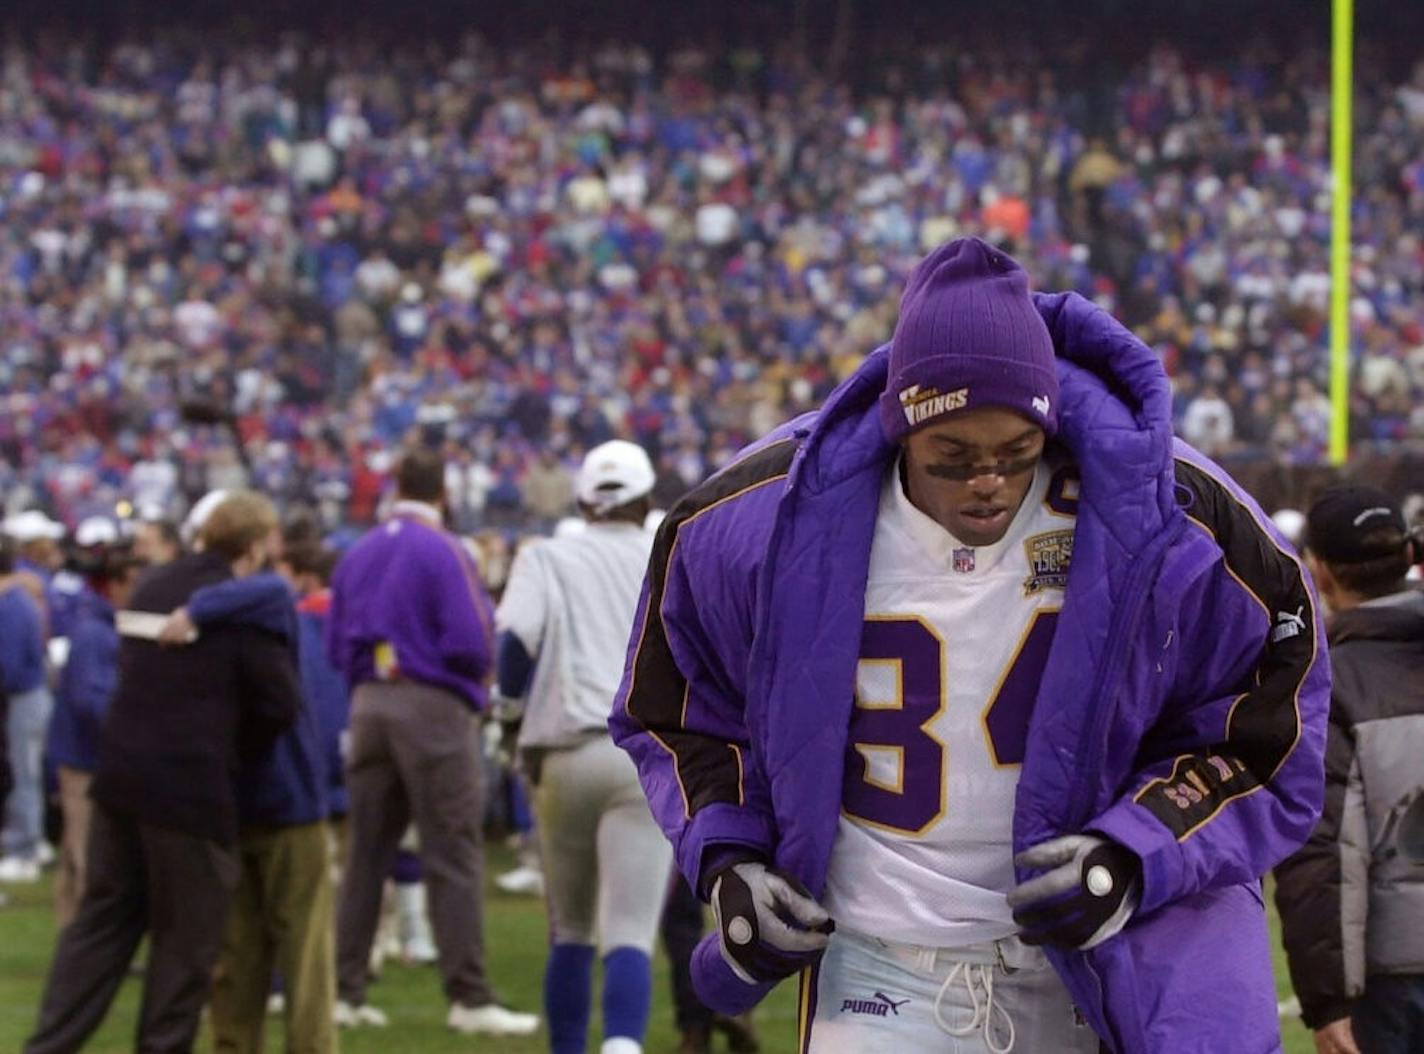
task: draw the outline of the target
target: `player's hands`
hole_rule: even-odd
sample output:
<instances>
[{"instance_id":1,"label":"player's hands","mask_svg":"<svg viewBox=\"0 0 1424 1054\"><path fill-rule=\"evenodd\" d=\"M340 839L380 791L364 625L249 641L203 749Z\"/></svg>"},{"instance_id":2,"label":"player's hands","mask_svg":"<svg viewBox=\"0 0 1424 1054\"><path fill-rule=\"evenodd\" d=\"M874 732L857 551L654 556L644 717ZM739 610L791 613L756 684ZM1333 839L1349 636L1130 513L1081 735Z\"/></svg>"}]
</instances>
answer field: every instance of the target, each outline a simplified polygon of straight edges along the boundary
<instances>
[{"instance_id":1,"label":"player's hands","mask_svg":"<svg viewBox=\"0 0 1424 1054\"><path fill-rule=\"evenodd\" d=\"M725 869L716 878L712 888L711 902L719 931L721 953L731 970L747 984L779 980L807 967L822 952L835 925L828 914L795 878L756 862L739 862Z\"/></svg>"},{"instance_id":2,"label":"player's hands","mask_svg":"<svg viewBox=\"0 0 1424 1054\"><path fill-rule=\"evenodd\" d=\"M191 619L186 608L180 607L170 614L160 631L157 640L160 645L168 647L184 646L198 639L198 631Z\"/></svg>"},{"instance_id":3,"label":"player's hands","mask_svg":"<svg viewBox=\"0 0 1424 1054\"><path fill-rule=\"evenodd\" d=\"M1313 1038L1318 1054L1361 1054L1354 1038L1350 1018L1346 1017L1332 1022L1313 1032Z\"/></svg>"},{"instance_id":4,"label":"player's hands","mask_svg":"<svg viewBox=\"0 0 1424 1054\"><path fill-rule=\"evenodd\" d=\"M1047 871L1012 889L1007 900L1025 943L1087 950L1122 930L1140 901L1141 861L1132 851L1099 835L1083 834L1056 838L1033 847L1015 857L1015 864L1022 869Z\"/></svg>"}]
</instances>

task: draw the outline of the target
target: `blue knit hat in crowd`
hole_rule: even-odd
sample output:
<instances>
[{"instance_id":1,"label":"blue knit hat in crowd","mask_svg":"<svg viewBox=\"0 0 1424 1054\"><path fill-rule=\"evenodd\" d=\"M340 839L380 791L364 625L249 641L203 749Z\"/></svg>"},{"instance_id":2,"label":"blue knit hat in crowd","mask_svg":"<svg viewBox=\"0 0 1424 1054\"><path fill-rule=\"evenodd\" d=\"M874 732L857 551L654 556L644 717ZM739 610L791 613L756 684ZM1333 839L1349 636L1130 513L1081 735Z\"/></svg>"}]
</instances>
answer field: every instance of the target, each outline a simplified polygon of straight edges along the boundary
<instances>
[{"instance_id":1,"label":"blue knit hat in crowd","mask_svg":"<svg viewBox=\"0 0 1424 1054\"><path fill-rule=\"evenodd\" d=\"M1026 273L1014 259L978 238L961 238L942 245L919 264L907 283L891 347L887 387L880 399L881 420L886 437L895 441L952 413L985 406L1012 408L1053 436L1057 426L1059 390L1052 339L1031 298Z\"/></svg>"}]
</instances>

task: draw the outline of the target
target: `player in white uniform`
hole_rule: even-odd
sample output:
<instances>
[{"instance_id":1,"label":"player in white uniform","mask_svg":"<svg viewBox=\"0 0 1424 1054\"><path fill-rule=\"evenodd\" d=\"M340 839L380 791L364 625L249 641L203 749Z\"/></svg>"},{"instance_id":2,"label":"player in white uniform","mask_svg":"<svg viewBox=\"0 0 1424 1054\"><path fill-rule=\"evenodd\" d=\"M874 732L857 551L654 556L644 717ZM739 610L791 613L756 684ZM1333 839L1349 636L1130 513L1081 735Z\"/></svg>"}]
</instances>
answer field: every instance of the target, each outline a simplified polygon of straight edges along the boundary
<instances>
[{"instance_id":1,"label":"player in white uniform","mask_svg":"<svg viewBox=\"0 0 1424 1054\"><path fill-rule=\"evenodd\" d=\"M1023 270L994 246L966 237L935 249L908 281L895 334L812 413L787 424L677 503L656 538L638 635L610 727L639 764L655 814L675 845L681 870L717 911L717 935L693 954L693 978L705 1003L727 1014L755 1005L777 981L802 972L802 1054L984 1054L1115 1050L1121 1053L1278 1049L1280 1043L1258 876L1309 831L1318 810L1328 683L1307 575L1233 483L1170 435L1170 385L1155 354L1102 311L1071 295L1031 297Z\"/></svg>"},{"instance_id":2,"label":"player in white uniform","mask_svg":"<svg viewBox=\"0 0 1424 1054\"><path fill-rule=\"evenodd\" d=\"M1029 488L1001 539L984 544L962 542L910 501L902 481L903 462L897 461L886 474L872 548L851 738L864 766L858 782L849 780L823 902L837 926L821 968L805 978L807 1002L827 1011L809 1025L811 1051L1095 1051L1098 1040L1076 1017L1066 992L1042 953L1021 943L1005 896L1016 884L1012 864L1012 814L1028 719L1053 633L1072 550L1077 478L1072 468L1041 461L1024 475ZM890 713L908 709L924 713L922 750L939 758L906 758L907 747L882 745L876 726ZM1008 415L1009 439L1024 430Z\"/></svg>"},{"instance_id":3,"label":"player in white uniform","mask_svg":"<svg viewBox=\"0 0 1424 1054\"><path fill-rule=\"evenodd\" d=\"M801 1048L814 1054L1096 1052L1099 1038L1076 1013L1068 992L1043 952L1020 938L1032 911L1047 919L1075 915L1088 853L1107 854L1104 892L1078 920L1090 919L1078 946L1089 946L1119 931L1135 907L1139 878L1131 854L1090 834L1043 844L1018 861L1049 873L1021 886L1015 880L1012 822L1027 730L1065 592L1075 537L1078 476L1061 451L1049 451L1045 420L1058 399L1051 345L1016 272L993 250L972 244L935 279L950 290L946 318L902 309L901 325L923 330L928 361L908 367L886 409L903 448L886 470L872 539L840 819L820 904L759 863L716 864L711 898L723 935L722 954L742 979L779 970L825 943L825 955L802 975ZM741 947L770 949L767 963L738 958ZM984 277L1000 291L989 298L971 283ZM975 312L1003 330L966 323Z\"/></svg>"},{"instance_id":4,"label":"player in white uniform","mask_svg":"<svg viewBox=\"0 0 1424 1054\"><path fill-rule=\"evenodd\" d=\"M496 620L501 635L500 688L509 697L527 696L518 745L533 785L550 911L552 946L544 983L553 1052L584 1052L591 1009L592 965L596 946L604 965L604 1054L638 1054L646 1028L651 998L651 953L671 869L672 851L652 817L632 760L612 743L606 728L654 536L643 527L654 481L653 468L641 447L615 440L588 453L578 478L577 495L589 528L529 545L516 559Z\"/></svg>"}]
</instances>

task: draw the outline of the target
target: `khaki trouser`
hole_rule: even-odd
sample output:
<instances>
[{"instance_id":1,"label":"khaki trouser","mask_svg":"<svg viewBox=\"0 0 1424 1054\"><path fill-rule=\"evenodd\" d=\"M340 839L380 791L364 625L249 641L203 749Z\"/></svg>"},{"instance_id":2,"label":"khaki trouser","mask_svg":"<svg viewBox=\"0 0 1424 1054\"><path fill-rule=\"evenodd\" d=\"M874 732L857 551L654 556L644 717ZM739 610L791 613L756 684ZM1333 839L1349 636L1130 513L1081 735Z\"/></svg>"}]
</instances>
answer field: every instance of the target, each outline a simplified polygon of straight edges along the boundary
<instances>
[{"instance_id":1,"label":"khaki trouser","mask_svg":"<svg viewBox=\"0 0 1424 1054\"><path fill-rule=\"evenodd\" d=\"M292 1054L332 1054L338 1046L332 1019L335 996L333 913L334 907L330 839L327 824L317 823L289 827L245 829L240 840L241 879L228 920L210 1007L215 1051L227 1054L256 1054L262 1050L265 1010L275 968L284 980L286 1000L286 1050Z\"/></svg>"},{"instance_id":2,"label":"khaki trouser","mask_svg":"<svg viewBox=\"0 0 1424 1054\"><path fill-rule=\"evenodd\" d=\"M60 765L58 773L63 829L55 884L57 924L61 930L75 917L85 889L87 848L93 805L88 793L93 773Z\"/></svg>"}]
</instances>

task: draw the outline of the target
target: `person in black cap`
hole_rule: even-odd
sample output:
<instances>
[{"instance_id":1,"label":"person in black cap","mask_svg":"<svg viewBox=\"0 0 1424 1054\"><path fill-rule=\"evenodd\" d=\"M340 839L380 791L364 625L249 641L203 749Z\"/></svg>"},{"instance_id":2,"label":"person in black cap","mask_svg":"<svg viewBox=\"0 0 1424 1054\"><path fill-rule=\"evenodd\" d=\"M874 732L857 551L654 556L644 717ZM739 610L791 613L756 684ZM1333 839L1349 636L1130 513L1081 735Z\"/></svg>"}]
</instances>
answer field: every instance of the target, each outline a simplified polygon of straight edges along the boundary
<instances>
[{"instance_id":1,"label":"person in black cap","mask_svg":"<svg viewBox=\"0 0 1424 1054\"><path fill-rule=\"evenodd\" d=\"M1323 817L1307 844L1277 869L1277 898L1292 981L1320 1054L1402 1054L1424 1050L1424 843L1419 826L1424 807L1424 592L1409 587L1405 574L1424 557L1424 532L1409 532L1395 499L1373 486L1349 485L1327 491L1308 512L1305 543L1311 571L1332 612L1327 628L1334 679L1326 755L1327 787Z\"/></svg>"}]
</instances>

